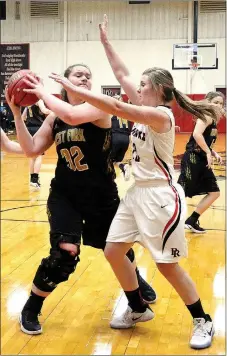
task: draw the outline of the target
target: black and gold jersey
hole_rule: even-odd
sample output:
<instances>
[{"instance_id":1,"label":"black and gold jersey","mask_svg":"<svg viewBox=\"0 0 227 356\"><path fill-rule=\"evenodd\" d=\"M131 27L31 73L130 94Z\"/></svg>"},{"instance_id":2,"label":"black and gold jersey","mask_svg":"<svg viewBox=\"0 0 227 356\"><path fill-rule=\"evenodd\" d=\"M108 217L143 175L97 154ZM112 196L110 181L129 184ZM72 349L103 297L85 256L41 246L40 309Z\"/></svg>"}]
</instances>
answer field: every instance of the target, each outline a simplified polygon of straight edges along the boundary
<instances>
[{"instance_id":1,"label":"black and gold jersey","mask_svg":"<svg viewBox=\"0 0 227 356\"><path fill-rule=\"evenodd\" d=\"M88 189L96 187L101 187L108 190L114 183L115 175L114 168L110 157L111 149L111 128L103 129L91 123L87 123L74 126L71 126L56 118L53 127L53 137L55 142L58 158L57 165L55 173L55 177L51 183L67 192L78 192L79 187Z\"/></svg>"},{"instance_id":2,"label":"black and gold jersey","mask_svg":"<svg viewBox=\"0 0 227 356\"><path fill-rule=\"evenodd\" d=\"M26 119L25 123L27 127L40 127L45 119L47 115L43 114L38 105L34 104L34 105L27 107Z\"/></svg>"},{"instance_id":3,"label":"black and gold jersey","mask_svg":"<svg viewBox=\"0 0 227 356\"><path fill-rule=\"evenodd\" d=\"M112 122L112 133L114 134L118 133L128 135L129 137L130 133L129 122L125 119L119 118L121 117L114 116L111 118Z\"/></svg>"},{"instance_id":4,"label":"black and gold jersey","mask_svg":"<svg viewBox=\"0 0 227 356\"><path fill-rule=\"evenodd\" d=\"M207 146L211 149L212 149L215 142L216 142L218 130L217 132L217 126L215 121L213 120L212 124L207 127L203 133L204 140L206 141ZM186 146L186 151L191 152L195 152L201 155L201 156L205 156L206 154L202 149L197 143L192 134Z\"/></svg>"}]
</instances>

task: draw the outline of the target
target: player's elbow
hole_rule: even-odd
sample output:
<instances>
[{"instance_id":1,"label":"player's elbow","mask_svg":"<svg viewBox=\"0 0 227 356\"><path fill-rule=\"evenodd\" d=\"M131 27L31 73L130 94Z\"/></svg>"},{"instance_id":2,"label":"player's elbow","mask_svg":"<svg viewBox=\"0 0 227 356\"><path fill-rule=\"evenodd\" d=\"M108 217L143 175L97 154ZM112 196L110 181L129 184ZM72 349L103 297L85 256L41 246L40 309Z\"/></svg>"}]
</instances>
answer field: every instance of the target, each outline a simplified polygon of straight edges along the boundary
<instances>
[{"instance_id":1,"label":"player's elbow","mask_svg":"<svg viewBox=\"0 0 227 356\"><path fill-rule=\"evenodd\" d=\"M44 152L40 152L40 150L39 150L35 147L21 147L25 156L29 158L33 158L38 156Z\"/></svg>"},{"instance_id":2,"label":"player's elbow","mask_svg":"<svg viewBox=\"0 0 227 356\"><path fill-rule=\"evenodd\" d=\"M69 125L73 125L71 126L78 124L78 122L79 118L75 115L75 111L71 110L70 110L61 117L61 120L68 124Z\"/></svg>"},{"instance_id":3,"label":"player's elbow","mask_svg":"<svg viewBox=\"0 0 227 356\"><path fill-rule=\"evenodd\" d=\"M38 156L39 155L36 151L26 150L23 149L24 153L27 158L33 158Z\"/></svg>"}]
</instances>

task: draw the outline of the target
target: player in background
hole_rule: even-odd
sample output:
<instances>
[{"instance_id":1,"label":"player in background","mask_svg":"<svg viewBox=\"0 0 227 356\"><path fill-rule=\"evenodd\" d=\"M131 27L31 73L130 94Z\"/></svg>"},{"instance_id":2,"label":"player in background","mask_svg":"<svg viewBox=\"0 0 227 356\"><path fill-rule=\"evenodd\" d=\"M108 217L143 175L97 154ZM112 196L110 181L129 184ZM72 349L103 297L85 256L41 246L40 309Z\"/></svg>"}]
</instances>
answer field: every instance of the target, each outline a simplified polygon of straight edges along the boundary
<instances>
[{"instance_id":1,"label":"player in background","mask_svg":"<svg viewBox=\"0 0 227 356\"><path fill-rule=\"evenodd\" d=\"M46 117L46 116L50 114L50 110L46 108L42 100L39 100L38 102L31 106L25 108L23 111L22 117L28 129L29 133L33 136L34 136L41 126L44 121ZM42 155L37 155L39 156L30 158L30 186L37 188L35 189L40 189L41 185L40 182L39 173L41 168L42 162Z\"/></svg>"},{"instance_id":2,"label":"player in background","mask_svg":"<svg viewBox=\"0 0 227 356\"><path fill-rule=\"evenodd\" d=\"M130 140L130 132L129 123L128 121L116 116L117 115L113 115L111 119L112 123L112 148L111 157L115 165L117 165L120 169L123 174L125 181L128 181L130 178L130 167L128 163L123 163L124 158L129 146ZM116 100L123 101L122 97L118 95L113 96Z\"/></svg>"},{"instance_id":3,"label":"player in background","mask_svg":"<svg viewBox=\"0 0 227 356\"><path fill-rule=\"evenodd\" d=\"M217 181L212 169L212 158L215 158L219 164L222 164L222 158L213 148L216 141L218 132L217 129L218 119L215 117L208 117L206 123L199 118L197 118L193 132L186 146L186 150L181 161L181 171L178 182L183 188L185 192L185 196L191 198L198 195L205 195L201 200L194 211L185 221L185 228L190 229L192 232L202 234L207 231L199 225L199 218L212 204L220 195L220 190L218 186ZM225 114L224 107L224 95L220 92L209 92L206 96L207 102L216 106L220 109L223 115Z\"/></svg>"}]
</instances>

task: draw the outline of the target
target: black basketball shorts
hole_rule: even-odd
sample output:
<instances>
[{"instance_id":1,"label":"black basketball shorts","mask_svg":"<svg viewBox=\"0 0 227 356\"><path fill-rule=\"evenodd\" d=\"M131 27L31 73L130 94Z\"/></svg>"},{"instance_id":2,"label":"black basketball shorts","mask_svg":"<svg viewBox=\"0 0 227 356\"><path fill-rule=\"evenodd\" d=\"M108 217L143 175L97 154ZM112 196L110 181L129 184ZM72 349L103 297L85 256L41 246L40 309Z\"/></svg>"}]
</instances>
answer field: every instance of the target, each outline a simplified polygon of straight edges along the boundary
<instances>
[{"instance_id":1,"label":"black basketball shorts","mask_svg":"<svg viewBox=\"0 0 227 356\"><path fill-rule=\"evenodd\" d=\"M188 152L186 151L183 156L181 163L181 172L179 177L178 182L183 188L185 192L185 196L191 198L197 195L204 195L210 192L219 192L220 190L217 183L217 180L211 168L207 168L207 162L206 157L201 156L194 152Z\"/></svg>"},{"instance_id":2,"label":"black basketball shorts","mask_svg":"<svg viewBox=\"0 0 227 356\"><path fill-rule=\"evenodd\" d=\"M75 235L78 239L78 243L81 243L81 238L84 245L88 245L95 248L104 249L106 244L106 240L110 226L118 208L120 200L117 191L105 193L94 190L81 193L74 197L68 197L62 192L55 188L51 188L47 203L47 210L50 226L50 232L54 233Z\"/></svg>"}]
</instances>

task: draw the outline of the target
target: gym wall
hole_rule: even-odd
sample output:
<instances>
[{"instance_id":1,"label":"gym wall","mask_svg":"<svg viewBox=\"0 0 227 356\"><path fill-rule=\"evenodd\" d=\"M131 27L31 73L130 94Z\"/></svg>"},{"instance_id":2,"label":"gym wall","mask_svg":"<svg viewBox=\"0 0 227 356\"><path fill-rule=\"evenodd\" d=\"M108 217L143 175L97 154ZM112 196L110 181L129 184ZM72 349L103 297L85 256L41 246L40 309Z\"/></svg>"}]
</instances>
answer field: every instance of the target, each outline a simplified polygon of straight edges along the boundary
<instances>
[{"instance_id":1,"label":"gym wall","mask_svg":"<svg viewBox=\"0 0 227 356\"><path fill-rule=\"evenodd\" d=\"M153 0L149 5L129 5L128 1L121 0L109 1L83 1L55 1L55 10L47 16L43 14L39 17L31 10L30 1L19 1L17 7L15 1L7 1L6 14L6 20L1 21L1 37L2 43L30 43L30 68L41 75L48 90L53 93L58 93L60 90L59 86L48 78L50 72L62 73L69 64L84 62L90 67L93 73L93 90L100 92L102 85L118 85L109 65L99 38L98 23L102 21L104 12L109 16L109 38L114 46L128 66L135 82L139 84L141 72L148 67L159 66L170 70L175 80L175 87L184 92L189 94L190 82L190 75L188 70L172 70L173 43L192 43L193 25L192 9L193 1L161 1ZM225 12L214 12L214 13L199 13L199 42L217 43L218 50L219 66L218 70L206 70L201 77L197 76L196 85L193 86L193 94L202 94L215 89L215 86L225 86Z\"/></svg>"}]
</instances>

